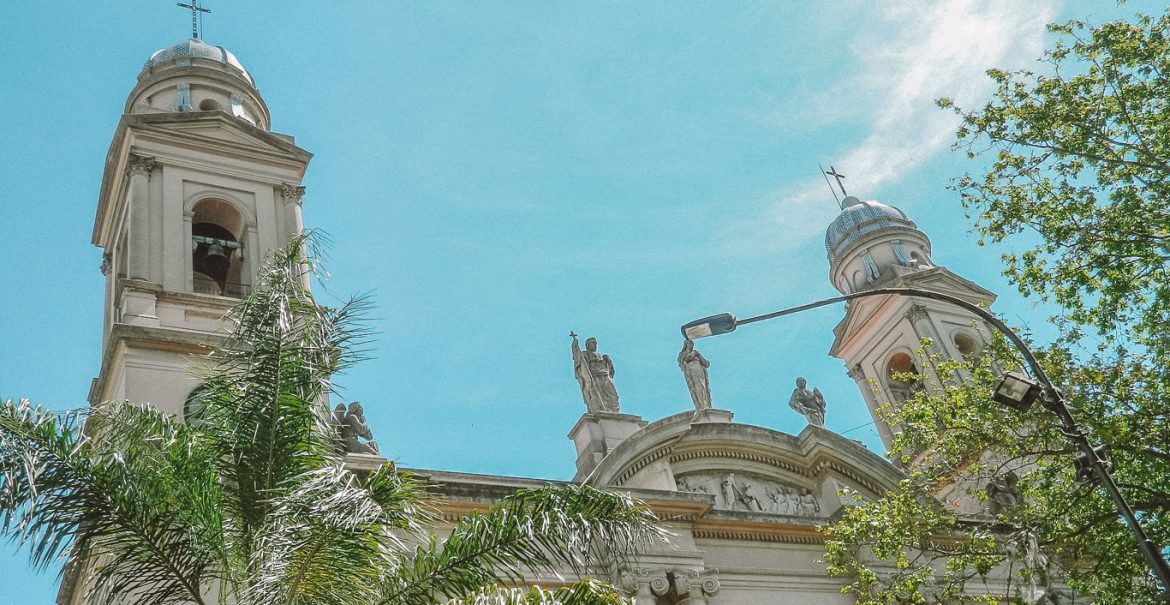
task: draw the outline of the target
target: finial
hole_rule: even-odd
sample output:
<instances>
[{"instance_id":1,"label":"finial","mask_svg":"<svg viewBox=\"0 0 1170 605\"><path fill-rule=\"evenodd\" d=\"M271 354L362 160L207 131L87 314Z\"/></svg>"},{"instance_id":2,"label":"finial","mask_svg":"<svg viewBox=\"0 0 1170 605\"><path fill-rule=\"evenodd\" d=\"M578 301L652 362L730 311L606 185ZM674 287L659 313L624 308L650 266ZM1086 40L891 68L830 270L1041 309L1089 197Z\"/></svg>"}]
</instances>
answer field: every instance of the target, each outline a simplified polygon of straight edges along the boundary
<instances>
[{"instance_id":1,"label":"finial","mask_svg":"<svg viewBox=\"0 0 1170 605\"><path fill-rule=\"evenodd\" d=\"M200 39L200 31L201 17L200 13L210 13L210 10L199 6L199 0L190 0L190 4L177 3L177 6L190 9L192 14L192 39Z\"/></svg>"},{"instance_id":2,"label":"finial","mask_svg":"<svg viewBox=\"0 0 1170 605\"><path fill-rule=\"evenodd\" d=\"M834 167L832 165L829 172L825 173L828 176L832 176L835 178L843 196L848 196L845 190L841 181L845 176L840 174L836 172Z\"/></svg>"}]
</instances>

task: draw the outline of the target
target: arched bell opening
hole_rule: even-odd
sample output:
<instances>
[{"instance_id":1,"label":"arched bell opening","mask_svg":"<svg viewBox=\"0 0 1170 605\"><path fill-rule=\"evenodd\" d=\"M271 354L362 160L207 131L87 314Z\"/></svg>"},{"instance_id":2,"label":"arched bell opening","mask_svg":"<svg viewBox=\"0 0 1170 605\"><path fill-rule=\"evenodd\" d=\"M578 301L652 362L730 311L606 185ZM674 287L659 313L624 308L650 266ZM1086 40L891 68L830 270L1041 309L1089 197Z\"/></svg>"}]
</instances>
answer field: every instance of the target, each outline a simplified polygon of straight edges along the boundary
<instances>
[{"instance_id":1,"label":"arched bell opening","mask_svg":"<svg viewBox=\"0 0 1170 605\"><path fill-rule=\"evenodd\" d=\"M923 388L920 372L910 355L904 352L899 352L890 357L887 363L887 378L889 391L892 397L896 402L901 403L913 397L915 393Z\"/></svg>"},{"instance_id":2,"label":"arched bell opening","mask_svg":"<svg viewBox=\"0 0 1170 605\"><path fill-rule=\"evenodd\" d=\"M193 290L198 293L237 297L242 296L246 289L243 279L243 248L240 236L243 226L243 220L238 211L226 201L212 199L200 202L194 209L192 223L192 259L191 263Z\"/></svg>"}]
</instances>

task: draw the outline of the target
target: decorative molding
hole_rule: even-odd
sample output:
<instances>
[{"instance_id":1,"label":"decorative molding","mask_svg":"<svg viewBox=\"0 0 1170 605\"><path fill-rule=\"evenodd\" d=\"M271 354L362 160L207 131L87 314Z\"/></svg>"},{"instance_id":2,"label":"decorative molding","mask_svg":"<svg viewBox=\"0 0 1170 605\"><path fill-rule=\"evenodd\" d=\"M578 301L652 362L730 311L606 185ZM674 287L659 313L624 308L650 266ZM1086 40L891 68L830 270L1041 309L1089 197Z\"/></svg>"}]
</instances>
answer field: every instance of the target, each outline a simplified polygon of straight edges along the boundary
<instances>
[{"instance_id":1,"label":"decorative molding","mask_svg":"<svg viewBox=\"0 0 1170 605\"><path fill-rule=\"evenodd\" d=\"M880 489L871 481L860 475L846 465L832 459L821 459L814 464L814 473L819 474L826 470L839 474L857 485L867 490L873 495L878 496L885 491Z\"/></svg>"},{"instance_id":2,"label":"decorative molding","mask_svg":"<svg viewBox=\"0 0 1170 605\"><path fill-rule=\"evenodd\" d=\"M792 463L775 457L752 453L730 450L695 450L672 456L670 462L675 463L694 459L714 457L761 463L778 468L794 475L808 477L809 471Z\"/></svg>"},{"instance_id":3,"label":"decorative molding","mask_svg":"<svg viewBox=\"0 0 1170 605\"><path fill-rule=\"evenodd\" d=\"M619 475L615 479L613 485L618 486L622 485L640 470L650 464L670 454L675 444L671 443L652 451L648 454L636 460Z\"/></svg>"},{"instance_id":4,"label":"decorative molding","mask_svg":"<svg viewBox=\"0 0 1170 605\"><path fill-rule=\"evenodd\" d=\"M103 276L108 276L112 268L112 254L109 252L105 252L102 257L102 261L100 267L100 271Z\"/></svg>"},{"instance_id":5,"label":"decorative molding","mask_svg":"<svg viewBox=\"0 0 1170 605\"><path fill-rule=\"evenodd\" d=\"M817 534L788 534L746 530L724 529L704 529L697 528L691 531L695 539L706 539L729 540L812 545L825 543L825 538Z\"/></svg>"},{"instance_id":6,"label":"decorative molding","mask_svg":"<svg viewBox=\"0 0 1170 605\"><path fill-rule=\"evenodd\" d=\"M866 381L867 379L865 375L861 365L858 363L851 367L846 369L846 373L848 377L856 381Z\"/></svg>"}]
</instances>

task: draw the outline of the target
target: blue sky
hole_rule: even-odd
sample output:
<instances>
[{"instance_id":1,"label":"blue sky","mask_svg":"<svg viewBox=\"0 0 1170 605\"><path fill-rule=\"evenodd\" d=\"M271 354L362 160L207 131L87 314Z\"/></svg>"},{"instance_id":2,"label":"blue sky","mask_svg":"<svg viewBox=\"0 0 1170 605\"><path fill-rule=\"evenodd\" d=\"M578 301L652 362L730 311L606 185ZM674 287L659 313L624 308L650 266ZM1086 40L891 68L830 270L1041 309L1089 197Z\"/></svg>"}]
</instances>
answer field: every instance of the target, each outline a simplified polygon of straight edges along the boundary
<instances>
[{"instance_id":1,"label":"blue sky","mask_svg":"<svg viewBox=\"0 0 1170 605\"><path fill-rule=\"evenodd\" d=\"M337 379L346 400L362 400L383 452L407 466L564 479L572 476L575 454L566 434L584 409L571 369L568 332L594 337L614 361L623 411L652 420L692 407L676 362L680 323L718 311L753 315L835 294L828 282L822 234L838 209L817 170L818 162L844 172L849 193L901 207L933 240L935 261L1001 294L995 309L1044 338L1043 311L1014 293L1000 275L999 250L978 247L949 182L975 165L949 150L955 119L932 104L941 95L973 107L990 91L984 69L1032 67L1050 39L1042 24L1074 17L1098 21L1160 6L1150 3L953 2L867 3L528 2L350 3L208 0L203 39L232 49L253 75L272 112L273 127L315 154L305 181L304 223L331 235L327 301L369 291L377 338L366 361ZM128 0L103 4L23 0L0 4L0 129L0 231L9 260L0 264L5 300L0 322L0 398L26 396L57 409L81 407L100 360L101 298L100 251L89 243L103 161L124 102L147 56L189 35L189 15L165 0ZM805 422L785 405L797 375L827 394L827 427L881 449L855 385L826 353L842 308L830 307L698 343L709 360L714 402L742 421L796 434ZM9 547L0 553L0 603L51 603L57 583L51 572L35 576Z\"/></svg>"}]
</instances>

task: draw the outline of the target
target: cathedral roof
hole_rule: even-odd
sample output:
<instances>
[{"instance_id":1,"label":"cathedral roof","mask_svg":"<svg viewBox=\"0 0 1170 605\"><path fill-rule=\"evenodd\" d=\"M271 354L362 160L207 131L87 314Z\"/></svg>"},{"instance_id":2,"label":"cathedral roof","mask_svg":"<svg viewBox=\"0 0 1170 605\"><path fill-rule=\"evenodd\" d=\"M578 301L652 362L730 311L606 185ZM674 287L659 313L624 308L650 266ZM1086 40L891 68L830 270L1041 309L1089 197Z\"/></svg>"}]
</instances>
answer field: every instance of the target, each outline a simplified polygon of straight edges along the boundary
<instances>
[{"instance_id":1,"label":"cathedral roof","mask_svg":"<svg viewBox=\"0 0 1170 605\"><path fill-rule=\"evenodd\" d=\"M899 209L881 203L875 200L863 201L851 195L841 201L842 211L827 229L825 243L830 262L850 244L867 234L893 227L902 227L916 229L916 225Z\"/></svg>"},{"instance_id":2,"label":"cathedral roof","mask_svg":"<svg viewBox=\"0 0 1170 605\"><path fill-rule=\"evenodd\" d=\"M190 66L192 58L207 60L219 63L225 67L225 71L242 79L254 86L254 82L251 76L232 52L221 46L214 46L196 38L191 38L159 50L152 54L145 64L143 69L165 69L171 67Z\"/></svg>"}]
</instances>

